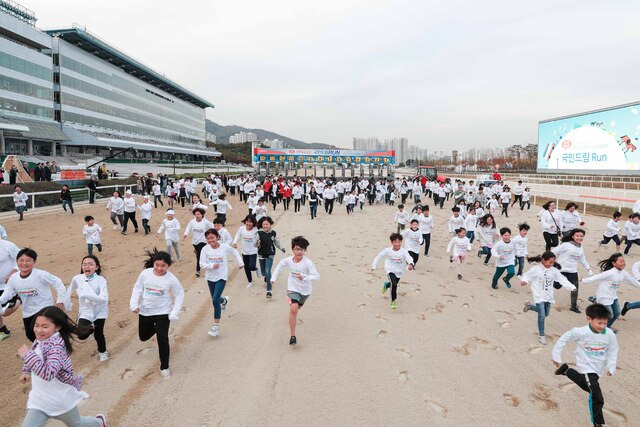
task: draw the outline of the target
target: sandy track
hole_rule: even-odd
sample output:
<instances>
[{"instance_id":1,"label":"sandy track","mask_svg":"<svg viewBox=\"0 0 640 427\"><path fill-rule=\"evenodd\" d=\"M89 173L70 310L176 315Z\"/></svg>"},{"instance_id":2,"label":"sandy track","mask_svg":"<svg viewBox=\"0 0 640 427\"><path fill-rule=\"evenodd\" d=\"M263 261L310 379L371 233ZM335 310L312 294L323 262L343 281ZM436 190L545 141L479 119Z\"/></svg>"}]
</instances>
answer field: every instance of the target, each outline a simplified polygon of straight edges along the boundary
<instances>
[{"instance_id":1,"label":"sandy track","mask_svg":"<svg viewBox=\"0 0 640 427\"><path fill-rule=\"evenodd\" d=\"M275 228L286 244L293 235L305 234L312 243L308 253L322 275L301 315L297 348L288 347L286 277L279 279L272 300L266 300L261 284L246 290L244 273L235 269L226 287L232 301L222 320L222 334L214 339L205 334L211 325L212 309L205 281L193 277L194 261L188 240L181 245L185 259L171 268L188 290L180 320L172 324L171 381L159 379L156 341L138 342L136 317L127 311L131 287L139 272L143 248L163 244L162 239L135 235L122 236L108 228L107 211L94 212L105 231L103 256L112 299L106 337L112 357L105 365L96 362L94 341L76 344L75 367L88 375L86 386L91 398L81 406L83 414L107 410L113 425L323 425L458 424L537 425L541 423L588 424L586 394L563 378L554 377L550 357L551 346L563 331L584 323L584 316L568 312L569 293L557 291L557 303L547 321L549 346L538 345L535 316L521 311L523 300L531 297L528 288L490 290L489 281L494 269L485 267L472 256L461 281L457 280L443 251L448 239L443 228L451 211L436 209L433 213L436 222L430 258L420 257L417 272L405 274L400 285L399 310L389 310L389 295L380 295L383 269L371 274L369 266L376 253L387 244L395 208L380 206L368 207L349 218L338 204L332 217L327 217L321 207L320 218L311 222L304 206L302 215L277 211ZM30 243L42 255L37 267L48 269L68 282L77 269L85 248L80 234L82 217L59 214L29 218L25 223L4 222L13 241L22 246ZM609 425L623 425L639 416L635 352L640 340L637 330L638 316L632 311L616 325L620 328L619 375L602 380ZM19 316L8 321L16 336L0 344L0 364L5 390L15 398L5 404L6 425L17 425L24 414L27 389L18 383L19 360L12 355L24 340ZM587 256L591 264L612 252L614 246L594 252L606 219L587 217ZM530 253L537 253L543 246L534 208L523 215L533 227L530 237ZM228 227L233 234L244 211L235 197ZM621 288L621 299L640 299L640 291ZM594 288L586 285L581 291L582 307ZM520 216L497 222L515 228ZM162 216L159 208L151 222L155 230ZM184 228L188 215L178 209L178 216ZM636 247L627 264L638 259ZM55 234L44 231L55 227Z\"/></svg>"}]
</instances>

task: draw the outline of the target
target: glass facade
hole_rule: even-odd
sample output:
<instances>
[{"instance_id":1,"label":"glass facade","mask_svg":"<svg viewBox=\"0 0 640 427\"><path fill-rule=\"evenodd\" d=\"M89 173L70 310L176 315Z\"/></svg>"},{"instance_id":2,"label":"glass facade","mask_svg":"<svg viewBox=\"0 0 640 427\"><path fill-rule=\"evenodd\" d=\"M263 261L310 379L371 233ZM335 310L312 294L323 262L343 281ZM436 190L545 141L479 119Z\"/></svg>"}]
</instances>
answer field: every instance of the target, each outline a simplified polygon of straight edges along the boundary
<instances>
[{"instance_id":1,"label":"glass facade","mask_svg":"<svg viewBox=\"0 0 640 427\"><path fill-rule=\"evenodd\" d=\"M50 82L52 81L52 67L49 68L38 65L5 52L0 52L0 67L2 67L35 77Z\"/></svg>"},{"instance_id":2,"label":"glass facade","mask_svg":"<svg viewBox=\"0 0 640 427\"><path fill-rule=\"evenodd\" d=\"M27 103L9 99L0 98L0 110L4 110L8 112L19 113L35 116L42 118L53 119L53 108L49 108L38 105L32 104Z\"/></svg>"},{"instance_id":3,"label":"glass facade","mask_svg":"<svg viewBox=\"0 0 640 427\"><path fill-rule=\"evenodd\" d=\"M31 83L4 75L0 75L0 90L4 90L49 101L53 101L53 89L49 87L45 87L37 84Z\"/></svg>"}]
</instances>

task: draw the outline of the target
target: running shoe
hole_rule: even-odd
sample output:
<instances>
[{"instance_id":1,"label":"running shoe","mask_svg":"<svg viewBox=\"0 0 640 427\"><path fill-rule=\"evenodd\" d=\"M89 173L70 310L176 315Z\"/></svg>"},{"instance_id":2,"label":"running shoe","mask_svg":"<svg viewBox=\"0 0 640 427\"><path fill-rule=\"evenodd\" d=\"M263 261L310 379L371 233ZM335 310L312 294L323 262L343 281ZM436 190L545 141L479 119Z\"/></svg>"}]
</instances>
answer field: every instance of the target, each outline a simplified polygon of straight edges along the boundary
<instances>
[{"instance_id":1,"label":"running shoe","mask_svg":"<svg viewBox=\"0 0 640 427\"><path fill-rule=\"evenodd\" d=\"M252 288L253 284L254 283L250 282L246 285L246 288Z\"/></svg>"},{"instance_id":2,"label":"running shoe","mask_svg":"<svg viewBox=\"0 0 640 427\"><path fill-rule=\"evenodd\" d=\"M390 307L392 308L390 309L396 310L398 306L397 307L397 303L396 301L392 301Z\"/></svg>"},{"instance_id":3,"label":"running shoe","mask_svg":"<svg viewBox=\"0 0 640 427\"><path fill-rule=\"evenodd\" d=\"M457 275L458 280L462 280L462 276L459 272Z\"/></svg>"},{"instance_id":4,"label":"running shoe","mask_svg":"<svg viewBox=\"0 0 640 427\"><path fill-rule=\"evenodd\" d=\"M538 338L539 343L542 343L540 344L546 345L547 343L546 337L544 336L539 336L539 340Z\"/></svg>"},{"instance_id":5,"label":"running shoe","mask_svg":"<svg viewBox=\"0 0 640 427\"><path fill-rule=\"evenodd\" d=\"M266 296L266 298L270 298L272 297L272 293L269 291L267 291Z\"/></svg>"},{"instance_id":6,"label":"running shoe","mask_svg":"<svg viewBox=\"0 0 640 427\"><path fill-rule=\"evenodd\" d=\"M220 332L220 328L217 324L213 326L208 333L209 336L216 337L218 336Z\"/></svg>"},{"instance_id":7,"label":"running shoe","mask_svg":"<svg viewBox=\"0 0 640 427\"><path fill-rule=\"evenodd\" d=\"M102 352L104 353L99 353L99 360L100 362L104 362L108 360L109 358L109 353L107 352Z\"/></svg>"},{"instance_id":8,"label":"running shoe","mask_svg":"<svg viewBox=\"0 0 640 427\"><path fill-rule=\"evenodd\" d=\"M523 311L523 312L527 313L526 312L530 311L531 303L528 299L524 304Z\"/></svg>"},{"instance_id":9,"label":"running shoe","mask_svg":"<svg viewBox=\"0 0 640 427\"><path fill-rule=\"evenodd\" d=\"M291 336L290 338L289 345L293 345L297 344L297 340L296 336Z\"/></svg>"},{"instance_id":10,"label":"running shoe","mask_svg":"<svg viewBox=\"0 0 640 427\"><path fill-rule=\"evenodd\" d=\"M160 372L163 379L167 380L171 378L171 374L169 369L163 369L165 370L161 370Z\"/></svg>"},{"instance_id":11,"label":"running shoe","mask_svg":"<svg viewBox=\"0 0 640 427\"><path fill-rule=\"evenodd\" d=\"M628 304L629 306L629 302L625 302L622 309L620 314L623 316L627 313L629 309ZM3 339L1 338L0 338L1 341Z\"/></svg>"},{"instance_id":12,"label":"running shoe","mask_svg":"<svg viewBox=\"0 0 640 427\"><path fill-rule=\"evenodd\" d=\"M555 375L566 375L567 370L568 372L569 367L567 363L563 363L555 372Z\"/></svg>"},{"instance_id":13,"label":"running shoe","mask_svg":"<svg viewBox=\"0 0 640 427\"><path fill-rule=\"evenodd\" d=\"M98 419L102 422L102 427L106 427L107 425L106 420L106 416L102 414L97 414L96 417Z\"/></svg>"},{"instance_id":14,"label":"running shoe","mask_svg":"<svg viewBox=\"0 0 640 427\"><path fill-rule=\"evenodd\" d=\"M577 306L573 307L572 308L571 306L570 311L580 314L581 312Z\"/></svg>"},{"instance_id":15,"label":"running shoe","mask_svg":"<svg viewBox=\"0 0 640 427\"><path fill-rule=\"evenodd\" d=\"M507 288L511 288L511 284L507 280L506 278L503 278L503 282L504 282Z\"/></svg>"},{"instance_id":16,"label":"running shoe","mask_svg":"<svg viewBox=\"0 0 640 427\"><path fill-rule=\"evenodd\" d=\"M488 268L489 264L488 262L484 262L483 264L486 268L487 266Z\"/></svg>"},{"instance_id":17,"label":"running shoe","mask_svg":"<svg viewBox=\"0 0 640 427\"><path fill-rule=\"evenodd\" d=\"M481 258L482 254L482 250L478 250L477 253L477 257L480 258Z\"/></svg>"},{"instance_id":18,"label":"running shoe","mask_svg":"<svg viewBox=\"0 0 640 427\"><path fill-rule=\"evenodd\" d=\"M198 271L196 271L195 274L196 277L200 277L200 272Z\"/></svg>"},{"instance_id":19,"label":"running shoe","mask_svg":"<svg viewBox=\"0 0 640 427\"><path fill-rule=\"evenodd\" d=\"M223 314L227 307L229 300L229 296L223 296L222 299L221 306L221 310Z\"/></svg>"},{"instance_id":20,"label":"running shoe","mask_svg":"<svg viewBox=\"0 0 640 427\"><path fill-rule=\"evenodd\" d=\"M113 227L115 231L116 230L118 229L118 225L114 225Z\"/></svg>"},{"instance_id":21,"label":"running shoe","mask_svg":"<svg viewBox=\"0 0 640 427\"><path fill-rule=\"evenodd\" d=\"M386 293L387 290L390 286L390 282L384 282L381 293L383 294Z\"/></svg>"},{"instance_id":22,"label":"running shoe","mask_svg":"<svg viewBox=\"0 0 640 427\"><path fill-rule=\"evenodd\" d=\"M11 337L11 332L9 331L8 333L2 332L0 332L0 341L2 341Z\"/></svg>"},{"instance_id":23,"label":"running shoe","mask_svg":"<svg viewBox=\"0 0 640 427\"><path fill-rule=\"evenodd\" d=\"M588 297L588 299L590 302L595 304L596 302L596 298L595 296L592 296Z\"/></svg>"}]
</instances>

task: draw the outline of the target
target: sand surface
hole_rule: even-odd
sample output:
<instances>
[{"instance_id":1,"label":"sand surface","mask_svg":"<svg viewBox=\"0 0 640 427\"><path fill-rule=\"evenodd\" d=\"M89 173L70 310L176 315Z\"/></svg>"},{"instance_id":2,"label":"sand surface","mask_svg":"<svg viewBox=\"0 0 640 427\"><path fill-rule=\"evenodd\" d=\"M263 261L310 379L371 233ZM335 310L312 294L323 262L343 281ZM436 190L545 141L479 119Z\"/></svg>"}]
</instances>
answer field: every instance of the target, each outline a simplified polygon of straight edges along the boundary
<instances>
[{"instance_id":1,"label":"sand surface","mask_svg":"<svg viewBox=\"0 0 640 427\"><path fill-rule=\"evenodd\" d=\"M161 237L130 233L125 237L112 229L104 205L82 206L75 215L59 213L27 214L24 223L12 218L2 220L12 241L19 246L31 246L40 253L36 266L60 276L67 285L78 269L87 248L81 235L84 215L91 213L104 228L102 260L110 292L110 316L106 325L107 346L112 358L99 364L94 340L77 343L73 357L75 369L87 376L84 388L92 397L80 405L82 414L107 413L111 426L307 425L589 425L587 395L565 377L554 377L550 353L553 343L569 328L585 324L585 316L569 312L569 292L556 290L556 303L546 323L548 346L537 343L536 315L522 312L523 300L530 298L530 289L521 287L489 289L493 267L486 267L473 255L465 266L464 280L458 281L445 252L450 208L432 210L436 226L428 259L421 255L416 272L407 272L400 283L399 310L391 311L389 295L380 292L384 274L382 266L373 274L370 269L372 258L389 243L395 207L370 205L348 217L343 206L337 205L331 217L320 207L319 218L310 222L307 205L299 216L278 206L274 228L288 248L291 237L302 233L312 242L307 254L322 274L300 316L297 346L290 348L285 274L278 280L272 300L266 300L261 282L247 290L245 274L231 261L231 273L226 292L232 299L223 317L220 337L208 337L213 311L205 280L194 277L195 262L190 239L180 243L184 259L171 267L187 292L180 320L170 325L172 380L161 380L155 338L142 344L137 337L137 317L128 311L131 288L141 269L144 248L165 246ZM640 417L637 358L640 341L640 312L632 311L620 320L618 375L601 379L608 425L631 425ZM29 387L18 383L20 363L14 352L26 341L19 312L6 319L14 337L0 343L0 378L3 385L3 409L0 425L19 425L24 415ZM586 254L591 264L613 252L614 247L596 248L607 219L587 216ZM532 225L529 250L533 255L544 248L534 208L526 212L514 211L510 219L497 218L497 226L514 226L525 219ZM246 210L234 196L227 229L234 235ZM619 300L640 300L639 290L622 286ZM579 294L583 308L596 286L586 284ZM154 233L163 217L164 209L156 209L151 222ZM191 215L179 208L177 216L184 228ZM627 260L628 267L637 260L640 249L635 246ZM565 357L572 361L571 351L565 351Z\"/></svg>"}]
</instances>

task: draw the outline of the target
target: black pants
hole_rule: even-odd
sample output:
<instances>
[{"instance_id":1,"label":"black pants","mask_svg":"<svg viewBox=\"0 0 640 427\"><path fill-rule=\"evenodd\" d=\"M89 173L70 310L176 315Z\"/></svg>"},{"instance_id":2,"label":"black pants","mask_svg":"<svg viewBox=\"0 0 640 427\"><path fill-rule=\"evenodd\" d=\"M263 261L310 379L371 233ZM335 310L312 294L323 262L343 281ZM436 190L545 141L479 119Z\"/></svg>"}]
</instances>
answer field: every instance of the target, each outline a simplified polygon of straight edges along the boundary
<instances>
[{"instance_id":1,"label":"black pants","mask_svg":"<svg viewBox=\"0 0 640 427\"><path fill-rule=\"evenodd\" d=\"M145 234L146 235L150 233L151 233L151 228L148 224L149 220L143 218L142 221L142 223Z\"/></svg>"},{"instance_id":2,"label":"black pants","mask_svg":"<svg viewBox=\"0 0 640 427\"><path fill-rule=\"evenodd\" d=\"M558 240L559 238L557 233L553 233L543 232L543 237L545 241L546 245L545 246L545 250L547 251L551 250L552 247L554 247L558 246Z\"/></svg>"},{"instance_id":3,"label":"black pants","mask_svg":"<svg viewBox=\"0 0 640 427\"><path fill-rule=\"evenodd\" d=\"M26 318L23 318L23 322L25 330L25 334L29 341L34 342L36 338L34 330L34 323L36 316L36 315L31 316Z\"/></svg>"},{"instance_id":4,"label":"black pants","mask_svg":"<svg viewBox=\"0 0 640 427\"><path fill-rule=\"evenodd\" d=\"M196 256L196 271L200 273L201 268L199 262L200 257L202 249L206 246L206 243L202 242L199 243L195 245L193 245Z\"/></svg>"},{"instance_id":5,"label":"black pants","mask_svg":"<svg viewBox=\"0 0 640 427\"><path fill-rule=\"evenodd\" d=\"M168 334L170 323L168 314L164 314L162 315L157 315L147 316L139 315L139 326L138 331L140 340L144 342L156 335L158 344L160 363L160 370L169 369L169 364L170 348Z\"/></svg>"},{"instance_id":6,"label":"black pants","mask_svg":"<svg viewBox=\"0 0 640 427\"><path fill-rule=\"evenodd\" d=\"M516 202L519 202L519 204L522 208L522 194L518 195L515 195L514 198L513 202L511 204L512 208L514 206Z\"/></svg>"},{"instance_id":7,"label":"black pants","mask_svg":"<svg viewBox=\"0 0 640 427\"><path fill-rule=\"evenodd\" d=\"M154 207L157 208L157 204L158 202L163 206L164 206L163 202L161 198L161 195L154 195Z\"/></svg>"},{"instance_id":8,"label":"black pants","mask_svg":"<svg viewBox=\"0 0 640 427\"><path fill-rule=\"evenodd\" d=\"M419 258L419 253L411 252L413 251L408 251L409 255L412 257L414 266L416 265Z\"/></svg>"},{"instance_id":9,"label":"black pants","mask_svg":"<svg viewBox=\"0 0 640 427\"><path fill-rule=\"evenodd\" d=\"M258 254L248 255L242 254L244 269L248 282L252 283L252 271L257 271L256 265L257 255Z\"/></svg>"},{"instance_id":10,"label":"black pants","mask_svg":"<svg viewBox=\"0 0 640 427\"><path fill-rule=\"evenodd\" d=\"M523 210L526 203L527 206L527 209L530 209L530 201L521 201L520 206L521 210Z\"/></svg>"},{"instance_id":11,"label":"black pants","mask_svg":"<svg viewBox=\"0 0 640 427\"><path fill-rule=\"evenodd\" d=\"M94 190L90 190L89 193L89 202L90 204L94 204L95 202L95 197L96 191Z\"/></svg>"},{"instance_id":12,"label":"black pants","mask_svg":"<svg viewBox=\"0 0 640 427\"><path fill-rule=\"evenodd\" d=\"M394 302L397 298L397 287L400 279L393 273L388 273L388 277L391 289L391 298Z\"/></svg>"},{"instance_id":13,"label":"black pants","mask_svg":"<svg viewBox=\"0 0 640 427\"><path fill-rule=\"evenodd\" d=\"M630 249L633 245L633 244L640 245L640 239L633 240L629 240L628 237L626 241L626 246L624 250L624 254L627 255Z\"/></svg>"},{"instance_id":14,"label":"black pants","mask_svg":"<svg viewBox=\"0 0 640 427\"><path fill-rule=\"evenodd\" d=\"M276 210L276 206L278 201L277 197L273 196L272 195L271 200L273 206L273 210Z\"/></svg>"},{"instance_id":15,"label":"black pants","mask_svg":"<svg viewBox=\"0 0 640 427\"><path fill-rule=\"evenodd\" d=\"M181 205L181 207L185 208L185 204L187 200L186 196L181 196L179 197L179 201Z\"/></svg>"},{"instance_id":16,"label":"black pants","mask_svg":"<svg viewBox=\"0 0 640 427\"><path fill-rule=\"evenodd\" d=\"M83 331L78 333L78 338L81 340L85 340L93 333L97 344L97 348L100 353L106 352L106 340L104 334L104 329L105 319L97 319L93 322L86 319L80 318L78 321L78 326L87 328L79 328ZM93 325L91 328L87 327Z\"/></svg>"},{"instance_id":17,"label":"black pants","mask_svg":"<svg viewBox=\"0 0 640 427\"><path fill-rule=\"evenodd\" d=\"M290 199L288 196L287 198L283 198L283 202L284 210L288 210L289 209Z\"/></svg>"},{"instance_id":18,"label":"black pants","mask_svg":"<svg viewBox=\"0 0 640 427\"><path fill-rule=\"evenodd\" d=\"M429 250L430 246L430 240L431 234L429 233L425 234L422 234L425 247L425 251L424 254L427 255L428 255Z\"/></svg>"},{"instance_id":19,"label":"black pants","mask_svg":"<svg viewBox=\"0 0 640 427\"><path fill-rule=\"evenodd\" d=\"M325 212L329 213L331 216L333 209L334 203L334 199L325 199Z\"/></svg>"},{"instance_id":20,"label":"black pants","mask_svg":"<svg viewBox=\"0 0 640 427\"><path fill-rule=\"evenodd\" d=\"M130 219L132 223L136 232L138 231L138 224L135 215L135 211L133 212L124 212L124 223L123 225L122 232L126 232L127 230L127 226Z\"/></svg>"},{"instance_id":21,"label":"black pants","mask_svg":"<svg viewBox=\"0 0 640 427\"><path fill-rule=\"evenodd\" d=\"M589 404L593 424L599 425L605 423L602 410L604 404L604 400L601 389L599 385L599 376L594 373L582 374L571 368L569 368L566 373L567 377L575 383L582 389L590 394Z\"/></svg>"},{"instance_id":22,"label":"black pants","mask_svg":"<svg viewBox=\"0 0 640 427\"><path fill-rule=\"evenodd\" d=\"M617 244L615 245L620 245L621 243L620 237L617 235L611 236L613 237L608 237L603 235L603 239L600 243L604 245L608 244L609 241L612 240Z\"/></svg>"},{"instance_id":23,"label":"black pants","mask_svg":"<svg viewBox=\"0 0 640 427\"><path fill-rule=\"evenodd\" d=\"M562 272L561 274L570 282L574 285L575 285L576 289L573 291L571 291L571 308L577 308L577 302L579 287L579 278L577 273Z\"/></svg>"},{"instance_id":24,"label":"black pants","mask_svg":"<svg viewBox=\"0 0 640 427\"><path fill-rule=\"evenodd\" d=\"M504 214L508 219L508 210L509 204L507 201L506 203L502 203L502 208L501 215Z\"/></svg>"},{"instance_id":25,"label":"black pants","mask_svg":"<svg viewBox=\"0 0 640 427\"><path fill-rule=\"evenodd\" d=\"M216 216L216 218L221 220L222 221L222 225L225 226L226 220L226 213L222 214L223 213L217 213Z\"/></svg>"},{"instance_id":26,"label":"black pants","mask_svg":"<svg viewBox=\"0 0 640 427\"><path fill-rule=\"evenodd\" d=\"M401 202L403 205L406 201L408 194L409 193L403 193L405 194L401 194Z\"/></svg>"},{"instance_id":27,"label":"black pants","mask_svg":"<svg viewBox=\"0 0 640 427\"><path fill-rule=\"evenodd\" d=\"M294 199L294 212L298 212L300 211L301 203L301 199Z\"/></svg>"}]
</instances>

